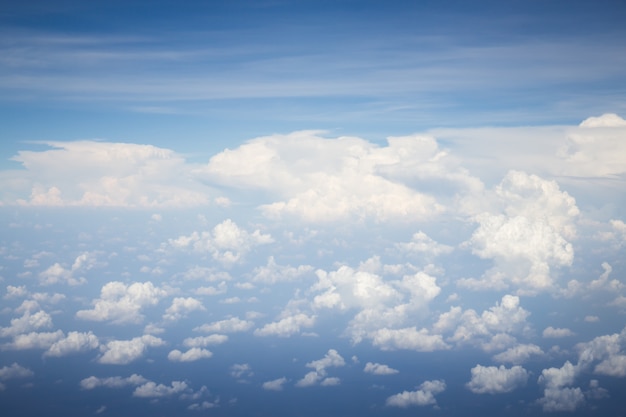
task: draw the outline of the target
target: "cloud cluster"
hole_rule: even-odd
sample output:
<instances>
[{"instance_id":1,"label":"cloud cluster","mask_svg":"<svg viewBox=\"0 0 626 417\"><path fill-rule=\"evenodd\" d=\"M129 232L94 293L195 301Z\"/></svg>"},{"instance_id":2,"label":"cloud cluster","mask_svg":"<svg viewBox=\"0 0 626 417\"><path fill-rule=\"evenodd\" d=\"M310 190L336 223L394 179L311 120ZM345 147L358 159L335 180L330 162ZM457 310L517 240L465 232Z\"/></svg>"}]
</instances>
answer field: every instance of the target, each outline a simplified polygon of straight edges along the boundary
<instances>
[{"instance_id":1,"label":"cloud cluster","mask_svg":"<svg viewBox=\"0 0 626 417\"><path fill-rule=\"evenodd\" d=\"M322 386L327 386L338 385L340 382L339 378L333 377L328 377L327 368L336 367L341 367L345 365L345 361L341 355L334 349L329 349L325 356L321 359L310 362L305 365L309 368L313 368L314 370L308 373L301 379L296 382L296 387L308 387L319 384Z\"/></svg>"},{"instance_id":2,"label":"cloud cluster","mask_svg":"<svg viewBox=\"0 0 626 417\"><path fill-rule=\"evenodd\" d=\"M491 366L487 367L478 365L471 369L471 380L466 385L469 390L477 394L491 394L508 393L526 384L530 373L520 366L514 366L508 369L501 365L500 367Z\"/></svg>"},{"instance_id":3,"label":"cloud cluster","mask_svg":"<svg viewBox=\"0 0 626 417\"><path fill-rule=\"evenodd\" d=\"M149 281L141 283L136 282L129 285L116 281L105 284L101 289L101 294L99 299L93 300L94 308L90 310L80 310L76 312L76 317L83 320L98 321L110 321L114 324L121 324L138 323L143 320L143 316L140 311L145 307L156 305L166 294L165 290L156 287Z\"/></svg>"},{"instance_id":4,"label":"cloud cluster","mask_svg":"<svg viewBox=\"0 0 626 417\"><path fill-rule=\"evenodd\" d=\"M403 391L402 393L396 394L387 398L386 403L389 406L405 408L412 406L419 406L436 405L437 403L435 396L446 390L446 382L442 380L433 380L431 381L426 381L419 386L416 391Z\"/></svg>"}]
</instances>

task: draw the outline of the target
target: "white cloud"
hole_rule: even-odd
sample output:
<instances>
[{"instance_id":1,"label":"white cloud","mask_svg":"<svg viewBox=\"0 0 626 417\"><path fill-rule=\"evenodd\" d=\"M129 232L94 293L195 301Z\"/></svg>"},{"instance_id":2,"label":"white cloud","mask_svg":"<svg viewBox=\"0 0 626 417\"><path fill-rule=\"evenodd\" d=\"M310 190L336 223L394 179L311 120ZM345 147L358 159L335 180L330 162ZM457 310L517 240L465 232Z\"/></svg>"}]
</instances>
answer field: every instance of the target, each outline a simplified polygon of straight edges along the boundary
<instances>
[{"instance_id":1,"label":"white cloud","mask_svg":"<svg viewBox=\"0 0 626 417\"><path fill-rule=\"evenodd\" d=\"M213 354L209 350L201 348L196 347L192 347L184 353L179 350L173 350L169 352L168 357L169 360L175 362L189 362L196 361L202 359L211 358Z\"/></svg>"},{"instance_id":2,"label":"white cloud","mask_svg":"<svg viewBox=\"0 0 626 417\"><path fill-rule=\"evenodd\" d=\"M42 328L49 328L53 325L51 316L43 310L41 310L32 314L27 310L21 317L12 319L9 327L0 328L0 337L4 337L13 336Z\"/></svg>"},{"instance_id":3,"label":"white cloud","mask_svg":"<svg viewBox=\"0 0 626 417\"><path fill-rule=\"evenodd\" d=\"M321 137L320 132L304 131L290 134L256 138L233 150L227 150L211 158L203 173L207 180L225 186L243 189L258 189L271 193L277 200L260 206L266 216L277 218L292 215L309 222L326 222L344 219L373 219L377 221L398 220L412 221L428 219L442 212L443 208L433 197L408 186L420 182L441 183L443 187L467 186L469 176L443 151L432 137L417 136L389 138L387 147L380 147L359 138L347 137L328 139Z\"/></svg>"},{"instance_id":4,"label":"white cloud","mask_svg":"<svg viewBox=\"0 0 626 417\"><path fill-rule=\"evenodd\" d=\"M172 381L171 386L167 386L163 384L156 384L155 382L149 381L137 387L136 387L133 393L133 397L150 398L157 398L166 397L185 392L188 388L187 383L180 381Z\"/></svg>"},{"instance_id":5,"label":"white cloud","mask_svg":"<svg viewBox=\"0 0 626 417\"><path fill-rule=\"evenodd\" d=\"M575 388L548 388L544 390L544 396L537 401L541 404L544 412L572 412L585 403L585 398L581 389L577 387Z\"/></svg>"},{"instance_id":6,"label":"white cloud","mask_svg":"<svg viewBox=\"0 0 626 417\"><path fill-rule=\"evenodd\" d=\"M554 269L572 264L574 257L573 247L568 240L575 236L575 220L579 213L575 200L567 192L561 191L557 183L518 171L510 171L500 184L496 187L495 197L501 207L498 211L484 212L474 217L479 226L466 244L471 248L473 253L484 259L493 259L495 266L480 279L464 279L459 283L467 287L504 289L513 287L524 293L532 293L554 289Z\"/></svg>"},{"instance_id":7,"label":"white cloud","mask_svg":"<svg viewBox=\"0 0 626 417\"><path fill-rule=\"evenodd\" d=\"M494 356L493 360L497 362L504 363L521 364L527 361L531 356L535 355L537 356L545 354L540 347L536 345L532 344L519 344L504 351Z\"/></svg>"},{"instance_id":8,"label":"white cloud","mask_svg":"<svg viewBox=\"0 0 626 417\"><path fill-rule=\"evenodd\" d=\"M232 318L219 321L202 325L193 329L193 330L208 333L225 333L244 332L250 330L254 326L254 322L247 320L243 320L236 317L232 317Z\"/></svg>"},{"instance_id":9,"label":"white cloud","mask_svg":"<svg viewBox=\"0 0 626 417\"><path fill-rule=\"evenodd\" d=\"M227 335L215 334L211 334L213 335L190 338L184 338L183 345L187 347L206 347L211 345L215 345L224 343L229 340Z\"/></svg>"},{"instance_id":10,"label":"white cloud","mask_svg":"<svg viewBox=\"0 0 626 417\"><path fill-rule=\"evenodd\" d=\"M206 311L206 309L200 301L191 297L184 298L182 297L177 297L173 299L172 304L166 311L163 316L163 320L174 321L178 320L187 316L187 314L193 311Z\"/></svg>"},{"instance_id":11,"label":"white cloud","mask_svg":"<svg viewBox=\"0 0 626 417\"><path fill-rule=\"evenodd\" d=\"M141 283L137 282L127 285L121 282L115 281L106 284L102 287L100 298L93 301L94 307L92 310L78 310L75 316L80 319L94 321L110 321L115 324L121 324L138 323L143 320L143 316L140 311L145 307L156 305L162 297L166 295L165 291L154 286L150 281Z\"/></svg>"},{"instance_id":12,"label":"white cloud","mask_svg":"<svg viewBox=\"0 0 626 417\"><path fill-rule=\"evenodd\" d=\"M194 232L190 235L168 240L169 246L179 249L188 249L201 253L206 252L211 254L213 258L226 266L230 266L241 261L244 256L254 248L261 245L272 243L275 240L268 234L263 234L258 228L251 233L241 228L229 218L214 227L212 231Z\"/></svg>"},{"instance_id":13,"label":"white cloud","mask_svg":"<svg viewBox=\"0 0 626 417\"><path fill-rule=\"evenodd\" d=\"M594 372L598 374L608 375L616 377L626 377L626 354L616 354L610 356L606 359L601 362L595 367Z\"/></svg>"},{"instance_id":14,"label":"white cloud","mask_svg":"<svg viewBox=\"0 0 626 417\"><path fill-rule=\"evenodd\" d=\"M264 382L261 387L266 390L275 391L282 391L284 385L288 380L284 377L273 380Z\"/></svg>"},{"instance_id":15,"label":"white cloud","mask_svg":"<svg viewBox=\"0 0 626 417\"><path fill-rule=\"evenodd\" d=\"M33 332L21 334L14 336L12 342L2 345L2 349L13 350L40 349L48 349L56 342L64 338L64 333L60 330L53 332Z\"/></svg>"},{"instance_id":16,"label":"white cloud","mask_svg":"<svg viewBox=\"0 0 626 417\"><path fill-rule=\"evenodd\" d=\"M80 381L80 387L83 389L90 390L98 387L115 388L121 388L127 386L137 386L146 383L148 380L142 376L137 374L133 374L129 377L124 378L118 376L112 377L100 378L93 376L84 379Z\"/></svg>"},{"instance_id":17,"label":"white cloud","mask_svg":"<svg viewBox=\"0 0 626 417\"><path fill-rule=\"evenodd\" d=\"M544 338L560 338L572 336L576 334L569 329L565 328L555 328L551 326L548 327L544 329L542 334Z\"/></svg>"},{"instance_id":18,"label":"white cloud","mask_svg":"<svg viewBox=\"0 0 626 417\"><path fill-rule=\"evenodd\" d=\"M145 335L143 336L134 338L130 340L117 340L111 341L100 347L102 354L98 359L98 363L107 364L124 365L132 362L142 357L148 347L155 347L162 346L166 343L161 339L151 335Z\"/></svg>"},{"instance_id":19,"label":"white cloud","mask_svg":"<svg viewBox=\"0 0 626 417\"><path fill-rule=\"evenodd\" d=\"M309 316L303 313L299 313L282 318L276 322L268 323L261 328L254 331L254 335L259 336L271 336L288 337L299 332L302 327L308 328L314 325L316 318L315 316Z\"/></svg>"},{"instance_id":20,"label":"white cloud","mask_svg":"<svg viewBox=\"0 0 626 417\"><path fill-rule=\"evenodd\" d=\"M448 349L451 347L443 340L442 335L430 334L427 329L422 329L418 330L414 327L408 327L410 328L392 329L385 328L374 331L371 336L373 345L379 347L384 350L403 349L413 350L423 352L429 352Z\"/></svg>"},{"instance_id":21,"label":"white cloud","mask_svg":"<svg viewBox=\"0 0 626 417\"><path fill-rule=\"evenodd\" d=\"M386 365L377 363L367 362L364 368L364 372L369 373L376 375L388 375L397 374L399 371L390 367Z\"/></svg>"},{"instance_id":22,"label":"white cloud","mask_svg":"<svg viewBox=\"0 0 626 417\"><path fill-rule=\"evenodd\" d=\"M103 206L126 207L186 207L202 205L208 205L210 201L206 187L192 179L191 167L187 166L183 158L170 150L147 145L85 141L73 142L45 142L53 149L42 151L19 151L13 160L22 163L28 173L20 184L20 191L24 198L9 202L27 205L42 206Z\"/></svg>"},{"instance_id":23,"label":"white cloud","mask_svg":"<svg viewBox=\"0 0 626 417\"><path fill-rule=\"evenodd\" d=\"M319 382L323 386L329 386L338 385L341 381L335 377L327 377L327 368L334 367L341 367L345 365L345 359L334 349L329 349L325 356L321 359L309 362L306 366L315 370L310 372L309 372L301 379L296 384L297 387L307 387L315 385Z\"/></svg>"},{"instance_id":24,"label":"white cloud","mask_svg":"<svg viewBox=\"0 0 626 417\"><path fill-rule=\"evenodd\" d=\"M7 366L3 366L0 370L0 380L6 380L18 378L25 378L33 376L34 372L27 368L23 367L16 363L11 364L13 365Z\"/></svg>"},{"instance_id":25,"label":"white cloud","mask_svg":"<svg viewBox=\"0 0 626 417\"><path fill-rule=\"evenodd\" d=\"M446 390L446 383L442 380L433 380L431 381L426 381L420 385L416 391L403 391L402 393L396 394L387 398L386 403L389 406L405 408L412 406L417 406L436 405L437 402L434 396Z\"/></svg>"},{"instance_id":26,"label":"white cloud","mask_svg":"<svg viewBox=\"0 0 626 417\"><path fill-rule=\"evenodd\" d=\"M68 333L65 338L57 341L53 344L50 347L44 354L44 356L52 356L56 357L65 356L72 353L78 352L82 352L98 348L99 344L99 340L91 331L86 333L73 331Z\"/></svg>"},{"instance_id":27,"label":"white cloud","mask_svg":"<svg viewBox=\"0 0 626 417\"><path fill-rule=\"evenodd\" d=\"M407 254L415 254L422 255L429 259L443 254L447 254L452 252L454 248L450 246L438 243L428 236L425 232L420 231L412 235L411 241L395 244L396 248L400 251Z\"/></svg>"},{"instance_id":28,"label":"white cloud","mask_svg":"<svg viewBox=\"0 0 626 417\"><path fill-rule=\"evenodd\" d=\"M508 393L526 384L529 376L528 372L520 366L514 366L508 370L502 365L499 367L491 366L487 367L478 365L471 369L471 379L466 385L469 390L477 394L491 394Z\"/></svg>"},{"instance_id":29,"label":"white cloud","mask_svg":"<svg viewBox=\"0 0 626 417\"><path fill-rule=\"evenodd\" d=\"M246 363L242 364L235 364L231 366L231 373L230 371L231 376L237 379L243 379L248 378L254 375L254 373L250 365Z\"/></svg>"},{"instance_id":30,"label":"white cloud","mask_svg":"<svg viewBox=\"0 0 626 417\"><path fill-rule=\"evenodd\" d=\"M287 282L294 281L303 276L313 271L313 267L309 265L301 265L297 267L278 265L273 256L268 257L267 266L260 266L255 268L252 273L252 281L270 284L274 284L278 282Z\"/></svg>"},{"instance_id":31,"label":"white cloud","mask_svg":"<svg viewBox=\"0 0 626 417\"><path fill-rule=\"evenodd\" d=\"M437 322L432 327L438 333L444 333L454 332L446 341L478 346L487 351L506 349L517 342L510 334L524 333L529 329L525 319L531 314L519 305L520 301L519 296L505 295L495 306L484 311L479 315L474 309L463 310L459 307L452 307L448 312L441 314Z\"/></svg>"}]
</instances>

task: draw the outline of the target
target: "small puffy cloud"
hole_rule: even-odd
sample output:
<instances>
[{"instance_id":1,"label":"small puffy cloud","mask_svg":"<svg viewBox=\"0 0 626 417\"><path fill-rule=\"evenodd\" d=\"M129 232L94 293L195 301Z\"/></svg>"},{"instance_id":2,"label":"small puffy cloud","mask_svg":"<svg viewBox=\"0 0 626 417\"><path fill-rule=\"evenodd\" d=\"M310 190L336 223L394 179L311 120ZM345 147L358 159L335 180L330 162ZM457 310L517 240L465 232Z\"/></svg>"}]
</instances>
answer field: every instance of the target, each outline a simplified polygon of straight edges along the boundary
<instances>
[{"instance_id":1,"label":"small puffy cloud","mask_svg":"<svg viewBox=\"0 0 626 417\"><path fill-rule=\"evenodd\" d=\"M419 406L436 405L437 403L435 397L438 394L446 390L446 383L442 380L434 380L430 381L426 381L420 385L416 391L403 391L402 393L396 394L387 398L386 403L389 406L405 408L412 406Z\"/></svg>"},{"instance_id":2,"label":"small puffy cloud","mask_svg":"<svg viewBox=\"0 0 626 417\"><path fill-rule=\"evenodd\" d=\"M510 348L505 351L498 354L493 357L494 361L502 363L522 364L527 361L533 355L537 356L545 354L540 347L536 345L532 344L520 344Z\"/></svg>"},{"instance_id":3,"label":"small puffy cloud","mask_svg":"<svg viewBox=\"0 0 626 417\"><path fill-rule=\"evenodd\" d=\"M42 328L48 328L52 327L52 318L48 313L42 310L32 313L30 311L26 311L21 317L17 318L11 319L9 327L4 327L0 328L0 337L6 337L18 335L24 333Z\"/></svg>"},{"instance_id":4,"label":"small puffy cloud","mask_svg":"<svg viewBox=\"0 0 626 417\"><path fill-rule=\"evenodd\" d=\"M118 376L112 377L100 378L93 376L84 379L80 381L80 386L82 389L89 390L99 387L114 388L120 388L128 386L139 386L149 381L142 376L137 374L133 374L129 377L124 378Z\"/></svg>"},{"instance_id":5,"label":"small puffy cloud","mask_svg":"<svg viewBox=\"0 0 626 417\"><path fill-rule=\"evenodd\" d=\"M334 367L341 367L345 365L345 360L335 349L329 349L325 356L321 359L309 362L306 366L315 370L310 372L309 372L301 379L296 384L297 387L307 387L315 385L318 383L323 386L327 386L338 385L341 381L337 378L331 377L327 377L327 368Z\"/></svg>"},{"instance_id":6,"label":"small puffy cloud","mask_svg":"<svg viewBox=\"0 0 626 417\"><path fill-rule=\"evenodd\" d=\"M211 358L213 354L209 350L201 348L196 347L192 347L184 353L179 350L174 350L170 351L168 355L168 359L173 362L189 362L196 361L202 359Z\"/></svg>"},{"instance_id":7,"label":"small puffy cloud","mask_svg":"<svg viewBox=\"0 0 626 417\"><path fill-rule=\"evenodd\" d=\"M142 357L148 347L155 347L162 346L166 343L161 339L151 335L142 335L144 336L134 338L130 340L117 340L111 341L100 347L102 354L98 359L98 363L107 364L124 365L132 362Z\"/></svg>"},{"instance_id":8,"label":"small puffy cloud","mask_svg":"<svg viewBox=\"0 0 626 417\"><path fill-rule=\"evenodd\" d=\"M215 260L226 266L230 266L241 261L246 254L256 247L262 245L271 243L275 240L268 234L264 234L258 229L251 233L239 227L236 223L228 218L214 227L212 231L194 232L190 235L184 235L177 238L168 240L168 245L174 248L184 250L190 250L201 253L210 253Z\"/></svg>"},{"instance_id":9,"label":"small puffy cloud","mask_svg":"<svg viewBox=\"0 0 626 417\"><path fill-rule=\"evenodd\" d=\"M136 387L133 393L133 397L150 398L158 398L171 396L185 392L188 388L187 383L180 381L172 381L171 385L169 386L162 384L157 384L153 381L149 381L137 387Z\"/></svg>"},{"instance_id":10,"label":"small puffy cloud","mask_svg":"<svg viewBox=\"0 0 626 417\"><path fill-rule=\"evenodd\" d=\"M402 243L398 243L395 245L398 250L404 253L409 254L423 255L427 258L434 257L452 252L454 248L450 246L441 244L435 241L422 231L419 231L413 235L411 241Z\"/></svg>"},{"instance_id":11,"label":"small puffy cloud","mask_svg":"<svg viewBox=\"0 0 626 417\"><path fill-rule=\"evenodd\" d=\"M165 291L154 286L150 281L141 283L140 281L129 285L116 281L105 284L102 288L100 298L93 302L94 308L90 310L78 310L75 316L80 319L94 321L110 321L114 324L120 324L139 323L144 319L141 310L146 307L155 305L166 295Z\"/></svg>"},{"instance_id":12,"label":"small puffy cloud","mask_svg":"<svg viewBox=\"0 0 626 417\"><path fill-rule=\"evenodd\" d=\"M191 338L187 338L183 341L183 345L190 348L195 347L206 347L211 345L215 345L224 343L229 340L227 335L215 334L207 336L203 336Z\"/></svg>"},{"instance_id":13,"label":"small puffy cloud","mask_svg":"<svg viewBox=\"0 0 626 417\"><path fill-rule=\"evenodd\" d=\"M261 387L266 390L275 391L282 391L283 389L284 384L288 381L286 377L282 377L274 380L264 382Z\"/></svg>"},{"instance_id":14,"label":"small puffy cloud","mask_svg":"<svg viewBox=\"0 0 626 417\"><path fill-rule=\"evenodd\" d=\"M301 265L297 267L278 265L273 256L268 257L267 266L256 267L252 273L252 281L268 284L274 284L278 282L291 282L313 271L313 267L309 265Z\"/></svg>"},{"instance_id":15,"label":"small puffy cloud","mask_svg":"<svg viewBox=\"0 0 626 417\"><path fill-rule=\"evenodd\" d=\"M542 334L544 338L561 338L566 337L573 336L575 333L570 330L571 329L563 328L555 328L551 326L550 326L546 328L545 328Z\"/></svg>"},{"instance_id":16,"label":"small puffy cloud","mask_svg":"<svg viewBox=\"0 0 626 417\"><path fill-rule=\"evenodd\" d=\"M232 365L230 369L231 371L230 373L232 377L239 379L243 379L248 378L254 375L254 374L250 365L246 363L244 364L236 364Z\"/></svg>"},{"instance_id":17,"label":"small puffy cloud","mask_svg":"<svg viewBox=\"0 0 626 417\"><path fill-rule=\"evenodd\" d=\"M73 331L68 333L65 338L57 341L53 344L50 347L44 354L44 356L51 356L58 357L67 355L78 352L82 352L98 348L99 344L99 340L91 331L86 333Z\"/></svg>"},{"instance_id":18,"label":"small puffy cloud","mask_svg":"<svg viewBox=\"0 0 626 417\"><path fill-rule=\"evenodd\" d=\"M479 365L471 369L471 379L466 385L469 390L477 394L495 394L511 392L517 388L525 385L529 376L528 372L520 366L514 366L508 370L502 365L499 367L491 366L487 367Z\"/></svg>"},{"instance_id":19,"label":"small puffy cloud","mask_svg":"<svg viewBox=\"0 0 626 417\"><path fill-rule=\"evenodd\" d=\"M70 269L65 268L57 262L39 274L39 278L42 285L49 285L63 283L73 286L83 284L87 282L85 278L78 275L93 268L96 265L97 261L95 253L85 252L76 257Z\"/></svg>"},{"instance_id":20,"label":"small puffy cloud","mask_svg":"<svg viewBox=\"0 0 626 417\"><path fill-rule=\"evenodd\" d=\"M21 334L14 336L12 342L2 345L2 349L9 350L45 349L49 349L56 342L64 338L64 333L60 330L53 332L33 332Z\"/></svg>"},{"instance_id":21,"label":"small puffy cloud","mask_svg":"<svg viewBox=\"0 0 626 417\"><path fill-rule=\"evenodd\" d=\"M30 377L34 375L33 371L20 365L16 363L11 364L13 365L7 366L3 366L0 370L0 380L6 380L20 378L25 378Z\"/></svg>"},{"instance_id":22,"label":"small puffy cloud","mask_svg":"<svg viewBox=\"0 0 626 417\"><path fill-rule=\"evenodd\" d=\"M541 405L544 412L572 412L585 403L585 398L584 394L580 388L566 388L548 388L544 390L544 396L537 401Z\"/></svg>"},{"instance_id":23,"label":"small puffy cloud","mask_svg":"<svg viewBox=\"0 0 626 417\"><path fill-rule=\"evenodd\" d=\"M386 365L377 363L367 362L364 368L364 372L369 373L376 375L388 375L397 374L399 371L390 367Z\"/></svg>"},{"instance_id":24,"label":"small puffy cloud","mask_svg":"<svg viewBox=\"0 0 626 417\"><path fill-rule=\"evenodd\" d=\"M244 332L250 330L254 326L254 322L247 320L243 320L236 317L232 317L232 318L210 323L202 325L193 329L193 330L208 333L225 333Z\"/></svg>"},{"instance_id":25,"label":"small puffy cloud","mask_svg":"<svg viewBox=\"0 0 626 417\"><path fill-rule=\"evenodd\" d=\"M579 372L579 367L574 365L567 360L561 368L554 368L554 367L543 370L541 375L538 380L549 388L560 388L564 386L570 385L574 382L575 378Z\"/></svg>"},{"instance_id":26,"label":"small puffy cloud","mask_svg":"<svg viewBox=\"0 0 626 417\"><path fill-rule=\"evenodd\" d=\"M390 329L386 328L380 329L372 333L372 344L384 350L403 349L413 350L423 352L429 352L451 348L443 339L441 335L435 334L430 334L427 329L422 329L418 330L414 327L409 327L400 329Z\"/></svg>"},{"instance_id":27,"label":"small puffy cloud","mask_svg":"<svg viewBox=\"0 0 626 417\"><path fill-rule=\"evenodd\" d=\"M185 298L181 297L177 297L172 301L172 305L168 308L163 316L163 320L175 321L187 316L187 314L193 311L206 311L206 309L203 305L202 302L194 298L190 297Z\"/></svg>"},{"instance_id":28,"label":"small puffy cloud","mask_svg":"<svg viewBox=\"0 0 626 417\"><path fill-rule=\"evenodd\" d=\"M302 327L308 328L314 325L316 317L314 316L309 316L303 313L298 313L283 318L275 322L269 323L261 328L254 331L254 335L259 336L271 336L288 337L299 332Z\"/></svg>"}]
</instances>

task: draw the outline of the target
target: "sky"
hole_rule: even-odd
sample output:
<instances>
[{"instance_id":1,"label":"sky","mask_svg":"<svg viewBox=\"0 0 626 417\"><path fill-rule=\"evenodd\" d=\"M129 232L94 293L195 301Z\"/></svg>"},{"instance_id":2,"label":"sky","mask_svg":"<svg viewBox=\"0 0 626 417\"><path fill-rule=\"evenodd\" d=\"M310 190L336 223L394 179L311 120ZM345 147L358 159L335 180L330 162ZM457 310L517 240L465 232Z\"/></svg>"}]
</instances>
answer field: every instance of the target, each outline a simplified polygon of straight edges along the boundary
<instances>
[{"instance_id":1,"label":"sky","mask_svg":"<svg viewBox=\"0 0 626 417\"><path fill-rule=\"evenodd\" d=\"M0 410L6 415L125 416L304 416L625 415L626 377L626 4L625 0L575 1L308 1L29 1L0 3Z\"/></svg>"}]
</instances>

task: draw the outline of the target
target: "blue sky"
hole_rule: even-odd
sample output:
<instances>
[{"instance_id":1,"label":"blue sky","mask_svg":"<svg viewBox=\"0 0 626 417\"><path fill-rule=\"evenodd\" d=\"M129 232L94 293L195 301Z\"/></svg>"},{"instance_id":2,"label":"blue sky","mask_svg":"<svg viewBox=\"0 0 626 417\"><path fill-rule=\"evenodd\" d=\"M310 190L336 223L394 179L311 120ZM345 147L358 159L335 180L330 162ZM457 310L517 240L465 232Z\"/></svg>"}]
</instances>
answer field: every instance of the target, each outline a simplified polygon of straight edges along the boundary
<instances>
[{"instance_id":1,"label":"blue sky","mask_svg":"<svg viewBox=\"0 0 626 417\"><path fill-rule=\"evenodd\" d=\"M626 4L622 1L576 2L538 1L351 1L118 2L30 1L0 6L0 402L11 415L105 415L371 416L505 414L617 415L626 411L620 397L626 375L625 282L626 208Z\"/></svg>"}]
</instances>

